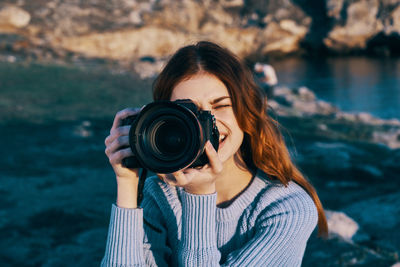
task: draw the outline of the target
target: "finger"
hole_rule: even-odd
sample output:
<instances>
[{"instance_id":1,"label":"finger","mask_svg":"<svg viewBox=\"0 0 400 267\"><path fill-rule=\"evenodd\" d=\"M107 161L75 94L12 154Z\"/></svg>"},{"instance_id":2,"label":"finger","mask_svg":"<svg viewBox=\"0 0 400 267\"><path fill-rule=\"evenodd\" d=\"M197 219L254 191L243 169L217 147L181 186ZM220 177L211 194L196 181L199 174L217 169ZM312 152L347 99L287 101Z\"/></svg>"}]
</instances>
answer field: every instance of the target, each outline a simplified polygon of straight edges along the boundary
<instances>
[{"instance_id":1,"label":"finger","mask_svg":"<svg viewBox=\"0 0 400 267\"><path fill-rule=\"evenodd\" d=\"M174 184L175 180L175 179L170 178L172 177L168 177L172 175L170 174L163 174L157 173L159 174L156 174L160 180L161 180L167 184L172 185Z\"/></svg>"},{"instance_id":2,"label":"finger","mask_svg":"<svg viewBox=\"0 0 400 267\"><path fill-rule=\"evenodd\" d=\"M129 116L137 114L140 110L139 108L126 108L126 109L119 111L116 115L114 119L112 127L110 131L110 132L119 127L120 126L120 122L123 118L124 119Z\"/></svg>"},{"instance_id":3,"label":"finger","mask_svg":"<svg viewBox=\"0 0 400 267\"><path fill-rule=\"evenodd\" d=\"M116 139L120 137L121 136L128 136L129 134L130 128L131 126L127 125L129 126L122 126L117 128L113 130L112 131L109 136L106 137L105 141L105 145L107 146L111 144Z\"/></svg>"},{"instance_id":4,"label":"finger","mask_svg":"<svg viewBox=\"0 0 400 267\"><path fill-rule=\"evenodd\" d=\"M221 160L219 158L218 154L209 140L206 144L206 150L205 148L206 154L209 160L209 164L212 169L215 173L219 173L222 171L223 167Z\"/></svg>"},{"instance_id":5,"label":"finger","mask_svg":"<svg viewBox=\"0 0 400 267\"><path fill-rule=\"evenodd\" d=\"M125 134L125 136L129 135L129 132L131 127L130 125L127 125L118 127L117 128L110 131L110 136L114 137L114 139L120 136L124 136Z\"/></svg>"},{"instance_id":6,"label":"finger","mask_svg":"<svg viewBox=\"0 0 400 267\"><path fill-rule=\"evenodd\" d=\"M123 149L119 150L116 152L109 155L109 161L112 165L116 164L120 164L122 163L122 159L127 158L125 157L133 156L133 154L130 148L125 148L127 149Z\"/></svg>"},{"instance_id":7,"label":"finger","mask_svg":"<svg viewBox=\"0 0 400 267\"><path fill-rule=\"evenodd\" d=\"M205 169L188 168L183 171L183 172L187 181L187 183L188 183L194 179L198 174L199 176L199 172L203 172L204 170ZM208 165L206 163L206 165L202 167L208 166Z\"/></svg>"},{"instance_id":8,"label":"finger","mask_svg":"<svg viewBox=\"0 0 400 267\"><path fill-rule=\"evenodd\" d=\"M127 136L121 136L117 138L110 144L108 145L107 146L105 151L107 155L115 152L120 149L127 148L129 147L129 137Z\"/></svg>"},{"instance_id":9,"label":"finger","mask_svg":"<svg viewBox=\"0 0 400 267\"><path fill-rule=\"evenodd\" d=\"M166 174L164 180L164 181L170 185L176 186L177 185L177 181L174 175L175 174L168 173L170 174Z\"/></svg>"},{"instance_id":10,"label":"finger","mask_svg":"<svg viewBox=\"0 0 400 267\"><path fill-rule=\"evenodd\" d=\"M188 180L186 176L183 171L178 171L173 173L173 176L176 182L176 186L183 186L187 185L189 181Z\"/></svg>"}]
</instances>

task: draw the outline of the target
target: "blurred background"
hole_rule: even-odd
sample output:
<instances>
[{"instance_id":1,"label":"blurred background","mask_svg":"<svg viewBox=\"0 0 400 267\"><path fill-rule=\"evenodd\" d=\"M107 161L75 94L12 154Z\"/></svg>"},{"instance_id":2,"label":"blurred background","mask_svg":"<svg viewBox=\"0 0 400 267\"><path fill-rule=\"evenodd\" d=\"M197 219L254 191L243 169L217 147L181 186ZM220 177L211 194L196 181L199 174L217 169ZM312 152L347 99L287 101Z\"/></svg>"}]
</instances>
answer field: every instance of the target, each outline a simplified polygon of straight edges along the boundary
<instances>
[{"instance_id":1,"label":"blurred background","mask_svg":"<svg viewBox=\"0 0 400 267\"><path fill-rule=\"evenodd\" d=\"M104 153L104 139L108 134L115 113L123 108L141 106L151 101L152 82L168 58L177 48L201 40L212 40L232 50L252 69L256 62L268 63L275 69L278 81L270 100L271 113L280 123L295 162L316 187L329 218L330 239L321 241L314 232L309 241L302 266L399 266L400 236L400 60L400 0L394 0L170 0L0 0L0 266L98 266L104 253L110 210L116 196L116 186L112 170Z\"/></svg>"}]
</instances>

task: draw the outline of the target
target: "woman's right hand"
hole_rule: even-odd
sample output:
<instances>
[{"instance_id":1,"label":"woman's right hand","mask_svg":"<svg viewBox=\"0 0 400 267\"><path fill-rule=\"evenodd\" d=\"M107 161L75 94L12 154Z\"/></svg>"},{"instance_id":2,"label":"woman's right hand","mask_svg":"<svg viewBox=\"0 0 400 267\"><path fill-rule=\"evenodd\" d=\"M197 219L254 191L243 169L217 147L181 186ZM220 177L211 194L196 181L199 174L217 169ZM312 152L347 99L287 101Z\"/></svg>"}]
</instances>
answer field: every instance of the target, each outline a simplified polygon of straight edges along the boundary
<instances>
[{"instance_id":1,"label":"woman's right hand","mask_svg":"<svg viewBox=\"0 0 400 267\"><path fill-rule=\"evenodd\" d=\"M112 127L110 131L110 135L105 139L105 144L106 146L105 153L109 159L110 164L113 168L117 178L121 178L128 179L137 178L138 174L138 169L131 169L127 168L122 165L122 160L125 158L133 155L131 148L129 146L129 135L130 125L120 126L122 120L129 116L137 114L141 109L128 108L118 112L115 117L113 123Z\"/></svg>"},{"instance_id":2,"label":"woman's right hand","mask_svg":"<svg viewBox=\"0 0 400 267\"><path fill-rule=\"evenodd\" d=\"M105 140L106 147L105 152L114 171L116 176L118 187L118 194L117 205L126 208L136 208L137 185L139 180L138 169L133 169L127 168L122 165L122 160L127 157L133 156L132 150L129 146L129 135L130 125L121 126L121 120L129 116L137 114L141 109L135 108L129 108L119 111L116 115L114 119L110 134Z\"/></svg>"}]
</instances>

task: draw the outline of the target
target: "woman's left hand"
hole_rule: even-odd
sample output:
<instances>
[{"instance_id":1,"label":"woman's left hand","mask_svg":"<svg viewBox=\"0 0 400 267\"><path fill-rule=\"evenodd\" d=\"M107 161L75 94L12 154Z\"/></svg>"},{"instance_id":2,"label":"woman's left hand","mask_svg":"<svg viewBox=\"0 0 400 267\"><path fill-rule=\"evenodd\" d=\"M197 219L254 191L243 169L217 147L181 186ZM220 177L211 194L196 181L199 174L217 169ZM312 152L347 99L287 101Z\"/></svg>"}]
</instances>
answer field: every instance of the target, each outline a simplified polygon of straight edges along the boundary
<instances>
[{"instance_id":1,"label":"woman's left hand","mask_svg":"<svg viewBox=\"0 0 400 267\"><path fill-rule=\"evenodd\" d=\"M174 186L183 187L186 192L199 195L210 194L216 192L215 183L217 177L222 171L223 165L216 151L210 142L208 140L205 146L205 151L208 158L209 159L209 163L200 168L189 168L182 170L169 174L157 174L158 177L163 180L167 183Z\"/></svg>"}]
</instances>

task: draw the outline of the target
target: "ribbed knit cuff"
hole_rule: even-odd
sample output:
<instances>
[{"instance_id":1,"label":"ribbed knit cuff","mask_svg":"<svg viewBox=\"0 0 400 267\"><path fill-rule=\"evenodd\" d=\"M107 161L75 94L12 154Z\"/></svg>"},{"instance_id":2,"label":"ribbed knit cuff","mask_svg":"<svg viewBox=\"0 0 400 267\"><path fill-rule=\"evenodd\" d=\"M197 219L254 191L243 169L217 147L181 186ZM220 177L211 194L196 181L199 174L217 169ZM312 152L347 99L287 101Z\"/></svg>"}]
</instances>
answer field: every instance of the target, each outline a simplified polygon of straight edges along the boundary
<instances>
[{"instance_id":1,"label":"ribbed knit cuff","mask_svg":"<svg viewBox=\"0 0 400 267\"><path fill-rule=\"evenodd\" d=\"M217 195L216 193L208 195L195 195L182 191L181 199L182 203L182 246L186 249L192 250L192 248L196 250L206 248L215 247L217 246L216 239L216 203Z\"/></svg>"},{"instance_id":2,"label":"ribbed knit cuff","mask_svg":"<svg viewBox=\"0 0 400 267\"><path fill-rule=\"evenodd\" d=\"M113 204L112 206L108 237L104 259L109 263L127 265L140 264L144 263L143 246L143 238L144 234L143 225L143 209L130 209L120 208Z\"/></svg>"}]
</instances>

